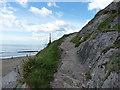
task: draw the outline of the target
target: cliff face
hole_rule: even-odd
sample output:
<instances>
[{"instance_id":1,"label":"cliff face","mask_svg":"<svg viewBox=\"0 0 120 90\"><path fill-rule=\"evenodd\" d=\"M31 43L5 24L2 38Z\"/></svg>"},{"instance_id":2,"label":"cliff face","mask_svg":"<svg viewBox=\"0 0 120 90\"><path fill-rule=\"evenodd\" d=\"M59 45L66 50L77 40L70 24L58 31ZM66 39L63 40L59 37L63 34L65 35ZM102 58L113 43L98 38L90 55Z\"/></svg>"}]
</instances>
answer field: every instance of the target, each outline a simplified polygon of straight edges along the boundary
<instances>
[{"instance_id":1,"label":"cliff face","mask_svg":"<svg viewBox=\"0 0 120 90\"><path fill-rule=\"evenodd\" d=\"M105 88L118 87L120 88L120 49L120 2L114 2L109 5L109 6L97 13L97 14L93 20L92 20L78 33L81 37L78 42L80 42L78 46L78 54L79 60L85 67L87 71L85 76L89 78L84 81L86 82L83 82L85 87L91 87L89 88L100 87ZM86 39L84 38L89 37ZM83 41L81 40L83 39ZM82 44L81 42L82 41Z\"/></svg>"},{"instance_id":2,"label":"cliff face","mask_svg":"<svg viewBox=\"0 0 120 90\"><path fill-rule=\"evenodd\" d=\"M60 47L62 47L63 51L63 53L61 59L61 65L59 68L57 73L55 75L53 83L52 81L52 86L55 87L78 87L82 88L82 87L86 88L90 87L88 88L120 88L120 41L120 2L114 2L112 3L104 9L97 13L93 19L84 27L77 34L70 37L70 36L64 41ZM75 44L75 47L72 46L72 44L69 39ZM57 82L57 86L56 84Z\"/></svg>"}]
</instances>

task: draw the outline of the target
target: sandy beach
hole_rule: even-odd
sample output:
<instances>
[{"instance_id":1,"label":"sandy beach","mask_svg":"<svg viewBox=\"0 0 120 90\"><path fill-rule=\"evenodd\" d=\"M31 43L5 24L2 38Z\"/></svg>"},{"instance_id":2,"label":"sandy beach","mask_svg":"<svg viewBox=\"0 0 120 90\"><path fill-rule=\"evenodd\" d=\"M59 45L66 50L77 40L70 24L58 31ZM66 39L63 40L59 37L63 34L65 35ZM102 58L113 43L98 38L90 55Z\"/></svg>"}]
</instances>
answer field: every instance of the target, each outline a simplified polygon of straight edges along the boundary
<instances>
[{"instance_id":1,"label":"sandy beach","mask_svg":"<svg viewBox=\"0 0 120 90\"><path fill-rule=\"evenodd\" d=\"M21 57L16 57L12 58L0 59L1 63L2 63L2 67L0 67L1 72L0 75L1 77L2 75L2 87L5 88L13 88L18 84L17 80L21 78L21 74L17 72L19 71L16 70L19 70L23 67L21 67L24 61L28 59L28 57L27 56L23 56ZM1 89L1 85L0 87ZM19 87L21 87L20 85Z\"/></svg>"},{"instance_id":2,"label":"sandy beach","mask_svg":"<svg viewBox=\"0 0 120 90\"><path fill-rule=\"evenodd\" d=\"M17 66L22 64L24 60L25 61L28 57L24 56L22 57L18 57L10 58L2 59L2 77L3 77L10 72L16 68Z\"/></svg>"}]
</instances>

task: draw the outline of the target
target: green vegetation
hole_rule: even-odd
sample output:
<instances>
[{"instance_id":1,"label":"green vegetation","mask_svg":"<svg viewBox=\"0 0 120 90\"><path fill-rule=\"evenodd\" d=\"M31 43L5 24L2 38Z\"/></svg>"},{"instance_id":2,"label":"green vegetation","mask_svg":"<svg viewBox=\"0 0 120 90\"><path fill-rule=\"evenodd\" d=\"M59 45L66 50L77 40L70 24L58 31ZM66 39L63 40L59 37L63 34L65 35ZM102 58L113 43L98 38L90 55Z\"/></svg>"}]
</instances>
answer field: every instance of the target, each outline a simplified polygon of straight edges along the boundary
<instances>
[{"instance_id":1,"label":"green vegetation","mask_svg":"<svg viewBox=\"0 0 120 90\"><path fill-rule=\"evenodd\" d=\"M92 77L91 78L91 73L92 72L88 71L85 73L86 79L91 79Z\"/></svg>"},{"instance_id":2,"label":"green vegetation","mask_svg":"<svg viewBox=\"0 0 120 90\"><path fill-rule=\"evenodd\" d=\"M114 53L110 56L109 57L110 60L106 62L99 66L101 67L105 66L105 71L107 71L104 77L100 83L100 86L102 86L104 82L108 77L110 74L110 73L115 71L116 72L120 70L120 61L119 57L120 59L120 54L118 53Z\"/></svg>"},{"instance_id":3,"label":"green vegetation","mask_svg":"<svg viewBox=\"0 0 120 90\"><path fill-rule=\"evenodd\" d=\"M91 35L93 32L89 34L88 34L84 37L80 36L80 33L79 33L74 37L71 39L71 42L75 44L75 47L78 47L81 43L86 41L86 40L90 39Z\"/></svg>"},{"instance_id":4,"label":"green vegetation","mask_svg":"<svg viewBox=\"0 0 120 90\"><path fill-rule=\"evenodd\" d=\"M101 53L105 54L106 52L113 48L120 48L120 40L117 38L115 42L113 43L114 44L103 49Z\"/></svg>"},{"instance_id":5,"label":"green vegetation","mask_svg":"<svg viewBox=\"0 0 120 90\"><path fill-rule=\"evenodd\" d=\"M30 86L28 87L35 88L49 88L51 87L50 84L51 79L52 81L53 75L56 71L58 66L60 57L61 55L61 51L58 46L62 43L66 36L69 36L67 35L64 36L58 40L57 40L53 42L45 48L39 52L36 56L32 57L29 58L23 65L23 75L25 80L24 81Z\"/></svg>"},{"instance_id":6,"label":"green vegetation","mask_svg":"<svg viewBox=\"0 0 120 90\"><path fill-rule=\"evenodd\" d=\"M98 26L97 30L102 30L103 29L104 30L109 23L112 22L112 21L114 18L118 13L117 10L116 12L112 13L114 12L109 12L109 16L111 17L108 18L102 23Z\"/></svg>"},{"instance_id":7,"label":"green vegetation","mask_svg":"<svg viewBox=\"0 0 120 90\"><path fill-rule=\"evenodd\" d=\"M108 26L110 22L112 22L115 16L118 15L119 12L114 10L112 11L106 11L102 10L98 12L95 17L98 16L99 16L103 14L109 14L109 18L108 18L103 22L99 25L96 31L93 31L97 34L96 35L91 37L91 35L93 32L89 34L88 34L84 37L80 36L80 33L79 33L74 37L72 37L74 38L70 41L75 44L75 47L77 47L83 42L84 42L89 39L91 40L95 39L97 35L101 32L106 32L120 30L120 25L117 25L111 28L108 27L110 26ZM93 23L94 19L91 19L93 20L88 23Z\"/></svg>"},{"instance_id":8,"label":"green vegetation","mask_svg":"<svg viewBox=\"0 0 120 90\"><path fill-rule=\"evenodd\" d=\"M120 41L119 36L114 43L116 47L116 48L120 48Z\"/></svg>"},{"instance_id":9,"label":"green vegetation","mask_svg":"<svg viewBox=\"0 0 120 90\"><path fill-rule=\"evenodd\" d=\"M120 25L117 25L111 28L106 28L103 30L101 31L104 32L108 32L113 31L120 30Z\"/></svg>"},{"instance_id":10,"label":"green vegetation","mask_svg":"<svg viewBox=\"0 0 120 90\"><path fill-rule=\"evenodd\" d=\"M112 28L114 30L120 30L120 25L117 25Z\"/></svg>"},{"instance_id":11,"label":"green vegetation","mask_svg":"<svg viewBox=\"0 0 120 90\"><path fill-rule=\"evenodd\" d=\"M116 72L120 70L120 62L119 58L120 54L116 53L114 53L109 57L110 61L108 62L106 62L105 67L105 69L107 72L103 80L104 82L110 74L110 73L115 71Z\"/></svg>"},{"instance_id":12,"label":"green vegetation","mask_svg":"<svg viewBox=\"0 0 120 90\"><path fill-rule=\"evenodd\" d=\"M101 67L105 66L105 71L108 71L110 73L114 71L119 71L120 69L120 62L119 57L120 59L120 54L118 53L114 53L110 56L109 57L110 60L103 63L104 64L99 65L99 67L103 68Z\"/></svg>"},{"instance_id":13,"label":"green vegetation","mask_svg":"<svg viewBox=\"0 0 120 90\"><path fill-rule=\"evenodd\" d=\"M104 10L100 10L95 16L99 16L103 14L104 14Z\"/></svg>"},{"instance_id":14,"label":"green vegetation","mask_svg":"<svg viewBox=\"0 0 120 90\"><path fill-rule=\"evenodd\" d=\"M109 46L104 49L103 49L101 53L103 53L104 54L112 48L116 48L117 47L113 44L114 45Z\"/></svg>"},{"instance_id":15,"label":"green vegetation","mask_svg":"<svg viewBox=\"0 0 120 90\"><path fill-rule=\"evenodd\" d=\"M120 25L116 25L112 27L110 27L108 26L110 22L112 22L115 16L119 14L120 12L116 11L110 11L112 12L101 10L102 11L98 12L99 13L95 16L105 14L107 13L111 16L108 18L102 23L98 26L96 31L93 31L97 34L96 35L91 37L91 40L95 39L97 35L101 32L108 32L113 31L120 30Z\"/></svg>"},{"instance_id":16,"label":"green vegetation","mask_svg":"<svg viewBox=\"0 0 120 90\"><path fill-rule=\"evenodd\" d=\"M81 38L80 33L77 33L77 35L71 39L71 42L75 44L75 46L78 46L79 42L82 37Z\"/></svg>"},{"instance_id":17,"label":"green vegetation","mask_svg":"<svg viewBox=\"0 0 120 90\"><path fill-rule=\"evenodd\" d=\"M91 40L95 39L96 38L98 34L97 33L93 35L92 35L90 39Z\"/></svg>"},{"instance_id":18,"label":"green vegetation","mask_svg":"<svg viewBox=\"0 0 120 90\"><path fill-rule=\"evenodd\" d=\"M105 28L101 30L103 33L112 31L116 31L120 30L120 25L117 25L111 28ZM99 34L99 31L97 30L93 32L97 33L93 36L92 34L92 37L89 39L91 40L95 39L98 34Z\"/></svg>"},{"instance_id":19,"label":"green vegetation","mask_svg":"<svg viewBox=\"0 0 120 90\"><path fill-rule=\"evenodd\" d=\"M118 53L114 53L110 56L109 57L110 61L106 64L106 68L104 68L110 72L117 71L119 71L120 69L120 54Z\"/></svg>"},{"instance_id":20,"label":"green vegetation","mask_svg":"<svg viewBox=\"0 0 120 90\"><path fill-rule=\"evenodd\" d=\"M75 46L77 47L83 42L84 42L89 39L90 39L91 35L91 34L92 33L88 34L84 37L83 36L82 40L80 40L78 44Z\"/></svg>"}]
</instances>

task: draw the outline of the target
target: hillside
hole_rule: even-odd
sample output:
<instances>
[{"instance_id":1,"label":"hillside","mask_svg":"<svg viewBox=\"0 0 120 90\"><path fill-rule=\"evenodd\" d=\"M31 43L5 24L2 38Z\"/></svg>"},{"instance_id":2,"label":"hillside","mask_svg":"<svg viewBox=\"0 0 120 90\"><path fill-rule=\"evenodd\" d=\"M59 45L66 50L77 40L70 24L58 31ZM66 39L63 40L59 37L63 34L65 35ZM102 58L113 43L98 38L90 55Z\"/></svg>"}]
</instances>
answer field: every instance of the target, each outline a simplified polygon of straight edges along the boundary
<instances>
[{"instance_id":1,"label":"hillside","mask_svg":"<svg viewBox=\"0 0 120 90\"><path fill-rule=\"evenodd\" d=\"M120 88L120 77L119 79L120 73L120 50L119 52L120 46L120 31L119 33L120 27L119 19L120 15L120 2L114 2L112 3L104 9L98 12L92 20L75 35L72 35L66 38L66 39L60 46L63 50L61 58L61 64L58 69L58 71L59 72L55 73L53 82L51 82L51 85L55 88L59 87L60 88L64 87L65 88L72 88L70 87L79 88Z\"/></svg>"},{"instance_id":2,"label":"hillside","mask_svg":"<svg viewBox=\"0 0 120 90\"><path fill-rule=\"evenodd\" d=\"M120 51L119 52L120 46L120 25L119 21L120 13L120 2L113 2L103 10L99 11L91 21L77 33L72 34L63 36L62 38L56 41L55 41L49 45L35 56L24 63L23 68L24 68L23 72L24 76L24 82L26 82L29 87L36 88L51 88L49 87L56 88L118 88L120 84Z\"/></svg>"}]
</instances>

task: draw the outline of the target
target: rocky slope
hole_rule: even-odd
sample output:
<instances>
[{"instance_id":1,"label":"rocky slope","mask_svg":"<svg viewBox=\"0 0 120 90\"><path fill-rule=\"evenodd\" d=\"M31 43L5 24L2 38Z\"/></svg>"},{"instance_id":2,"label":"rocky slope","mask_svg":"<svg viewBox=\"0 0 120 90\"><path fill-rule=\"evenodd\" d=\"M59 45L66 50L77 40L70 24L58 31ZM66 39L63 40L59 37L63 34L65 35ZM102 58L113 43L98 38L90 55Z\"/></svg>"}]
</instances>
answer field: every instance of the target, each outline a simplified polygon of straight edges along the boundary
<instances>
[{"instance_id":1,"label":"rocky slope","mask_svg":"<svg viewBox=\"0 0 120 90\"><path fill-rule=\"evenodd\" d=\"M119 22L120 16L120 2L112 2L111 4L104 9L97 13L95 17L84 27L76 34L74 34L66 38L66 40L61 44L60 48L63 49L62 55L61 58L61 64L58 69L54 76L54 80L51 83L51 84L54 88L63 87L67 88L71 87L82 88L120 88L120 41L120 20Z\"/></svg>"}]
</instances>

